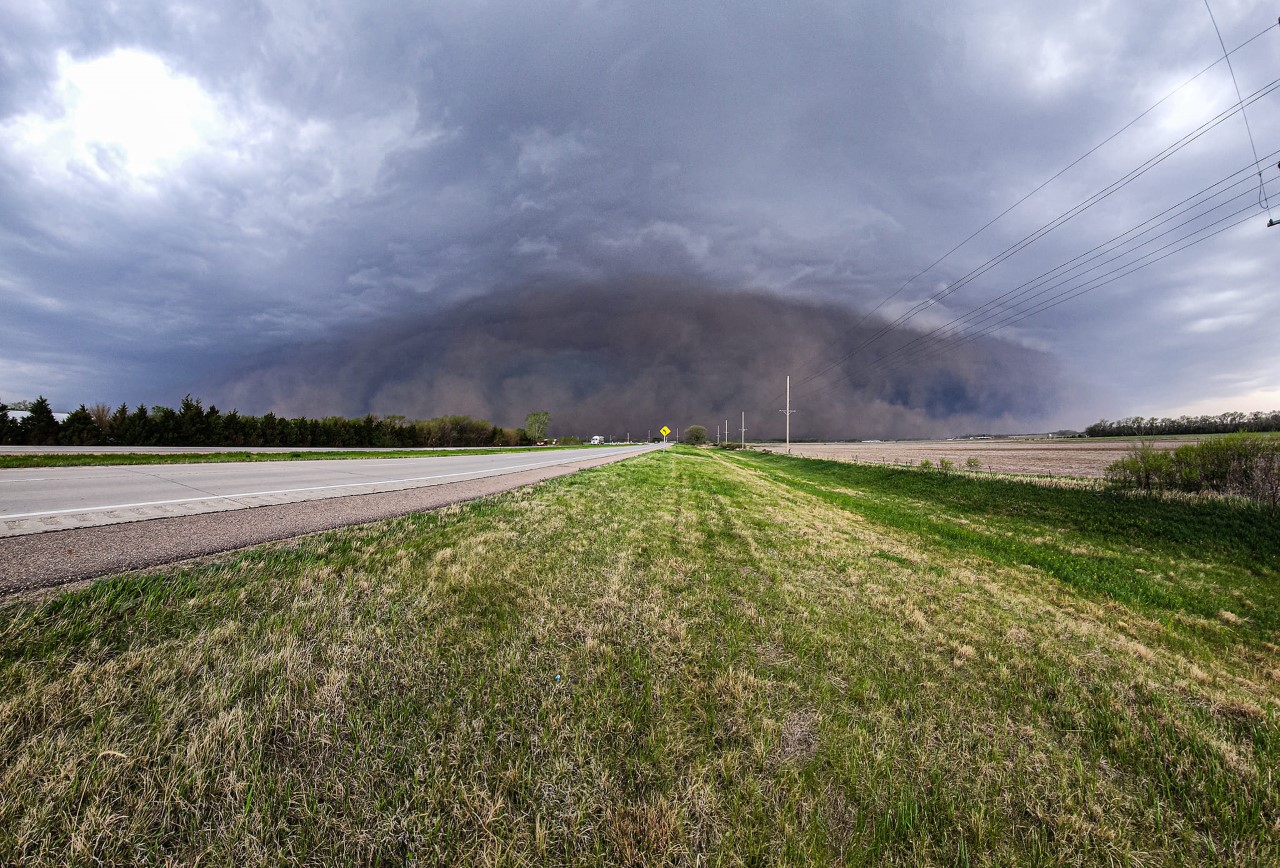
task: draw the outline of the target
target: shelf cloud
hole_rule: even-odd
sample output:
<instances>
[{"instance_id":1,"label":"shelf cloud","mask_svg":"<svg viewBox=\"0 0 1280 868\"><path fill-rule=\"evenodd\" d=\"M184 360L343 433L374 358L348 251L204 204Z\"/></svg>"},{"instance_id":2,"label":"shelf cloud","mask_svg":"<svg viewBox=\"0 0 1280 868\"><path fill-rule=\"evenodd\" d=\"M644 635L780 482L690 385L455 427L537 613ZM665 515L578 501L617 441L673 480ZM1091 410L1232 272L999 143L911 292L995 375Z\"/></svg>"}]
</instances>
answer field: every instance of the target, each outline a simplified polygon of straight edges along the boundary
<instances>
[{"instance_id":1,"label":"shelf cloud","mask_svg":"<svg viewBox=\"0 0 1280 868\"><path fill-rule=\"evenodd\" d=\"M888 433L1079 427L1101 416L1174 413L1192 407L1250 410L1280 382L1274 335L1279 315L1280 229L1267 230L1244 123L1236 114L1065 222L1051 223L1237 101L1223 63L1219 46L1203 7L1154 3L880 3L694 4L675 2L291 3L251 0L206 8L162 2L63 2L6 4L0 21L0 399L50 396L59 410L84 402L175 403L187 392L261 412L485 413L506 424L523 417L518 395L565 407L557 418L611 429L609 389L625 397L626 419L717 416L734 403L763 417L786 374L802 381L817 370L814 346L851 347L866 329L908 317L868 352L887 352L894 338L930 331L1134 229L1218 179L1244 170L1226 205L1253 209L1231 230L930 361L882 373L865 366L794 420L815 436L851 436L873 406ZM1244 94L1273 82L1280 41L1272 9L1244 1L1219 14ZM1249 117L1260 156L1280 147L1280 92L1258 98ZM629 338L662 321L681 363L664 368ZM1280 203L1280 177L1271 158L1255 168ZM644 300L659 298L693 322L683 330ZM478 361L471 347L500 346L505 360ZM352 370L340 368L329 347L348 347ZM539 322L549 310L577 328ZM592 350L585 329L614 343Z\"/></svg>"},{"instance_id":2,"label":"shelf cloud","mask_svg":"<svg viewBox=\"0 0 1280 868\"><path fill-rule=\"evenodd\" d=\"M432 416L445 408L514 426L536 408L551 411L554 433L595 433L639 437L664 425L704 424L711 432L726 419L736 432L746 411L751 437L782 437L785 370L830 366L829 374L806 384L795 380L792 432L797 438L831 436L888 438L938 436L958 427L974 434L1044 415L1061 396L1054 362L1043 353L991 340L971 344L939 360L899 368L884 376L870 373L879 357L922 336L904 329L882 336L876 350L841 358L884 330L880 322L866 321L846 306L641 277L605 286L586 284L536 287L473 298L417 318L406 316L332 339L270 352L214 391L224 405L270 407L287 414ZM777 406L760 406L775 394Z\"/></svg>"}]
</instances>

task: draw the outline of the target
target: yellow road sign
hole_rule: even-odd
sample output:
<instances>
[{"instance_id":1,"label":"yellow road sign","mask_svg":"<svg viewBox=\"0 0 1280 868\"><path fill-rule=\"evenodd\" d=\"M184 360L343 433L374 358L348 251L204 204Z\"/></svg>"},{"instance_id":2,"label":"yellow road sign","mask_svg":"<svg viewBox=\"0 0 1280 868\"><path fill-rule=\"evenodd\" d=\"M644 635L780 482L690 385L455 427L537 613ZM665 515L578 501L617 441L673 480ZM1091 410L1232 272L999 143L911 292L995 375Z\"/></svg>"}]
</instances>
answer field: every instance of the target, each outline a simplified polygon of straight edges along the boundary
<instances>
[{"instance_id":1,"label":"yellow road sign","mask_svg":"<svg viewBox=\"0 0 1280 868\"><path fill-rule=\"evenodd\" d=\"M660 430L660 432L664 437L669 435L671 432L668 427L664 425Z\"/></svg>"}]
</instances>

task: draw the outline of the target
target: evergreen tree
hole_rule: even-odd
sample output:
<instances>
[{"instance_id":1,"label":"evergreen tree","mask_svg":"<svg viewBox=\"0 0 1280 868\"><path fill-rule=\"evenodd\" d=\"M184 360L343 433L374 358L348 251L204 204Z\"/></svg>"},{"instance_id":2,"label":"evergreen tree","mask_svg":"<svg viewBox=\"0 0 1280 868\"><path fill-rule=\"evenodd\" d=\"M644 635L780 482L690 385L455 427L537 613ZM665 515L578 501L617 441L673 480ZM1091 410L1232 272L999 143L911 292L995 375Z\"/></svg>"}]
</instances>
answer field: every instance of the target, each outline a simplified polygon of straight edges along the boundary
<instances>
[{"instance_id":1,"label":"evergreen tree","mask_svg":"<svg viewBox=\"0 0 1280 868\"><path fill-rule=\"evenodd\" d=\"M144 446L155 445L155 434L152 428L152 423L150 413L146 405L139 404L128 417L120 440L122 444Z\"/></svg>"},{"instance_id":2,"label":"evergreen tree","mask_svg":"<svg viewBox=\"0 0 1280 868\"><path fill-rule=\"evenodd\" d=\"M166 446L178 445L178 439L180 434L178 413L170 408L157 405L152 408L151 423L152 440L153 445Z\"/></svg>"},{"instance_id":3,"label":"evergreen tree","mask_svg":"<svg viewBox=\"0 0 1280 868\"><path fill-rule=\"evenodd\" d=\"M29 415L21 421L22 437L25 443L32 445L54 445L58 444L59 425L46 398L40 395L30 406Z\"/></svg>"},{"instance_id":4,"label":"evergreen tree","mask_svg":"<svg viewBox=\"0 0 1280 868\"><path fill-rule=\"evenodd\" d=\"M16 442L19 436L20 432L17 422L8 416L9 407L0 401L0 444L12 444Z\"/></svg>"},{"instance_id":5,"label":"evergreen tree","mask_svg":"<svg viewBox=\"0 0 1280 868\"><path fill-rule=\"evenodd\" d=\"M83 403L76 410L72 412L61 426L59 434L59 442L63 445L84 446L97 445L99 441L100 430L92 415Z\"/></svg>"},{"instance_id":6,"label":"evergreen tree","mask_svg":"<svg viewBox=\"0 0 1280 868\"><path fill-rule=\"evenodd\" d=\"M205 412L199 399L194 399L188 394L182 400L174 422L173 440L174 445L187 446L199 446L216 445L209 442Z\"/></svg>"},{"instance_id":7,"label":"evergreen tree","mask_svg":"<svg viewBox=\"0 0 1280 868\"><path fill-rule=\"evenodd\" d=\"M122 403L111 415L106 427L109 437L105 440L109 444L120 444L129 442L125 439L127 433L129 414L127 405Z\"/></svg>"}]
</instances>

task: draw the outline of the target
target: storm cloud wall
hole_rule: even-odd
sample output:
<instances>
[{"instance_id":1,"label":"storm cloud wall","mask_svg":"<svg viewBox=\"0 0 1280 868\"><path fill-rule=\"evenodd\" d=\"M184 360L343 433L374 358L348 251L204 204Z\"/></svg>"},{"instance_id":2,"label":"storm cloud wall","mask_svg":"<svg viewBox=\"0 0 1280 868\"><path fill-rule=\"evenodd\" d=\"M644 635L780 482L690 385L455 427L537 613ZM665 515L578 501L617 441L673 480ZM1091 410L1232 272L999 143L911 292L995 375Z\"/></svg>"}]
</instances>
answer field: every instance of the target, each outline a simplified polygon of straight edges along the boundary
<instances>
[{"instance_id":1,"label":"storm cloud wall","mask_svg":"<svg viewBox=\"0 0 1280 868\"><path fill-rule=\"evenodd\" d=\"M742 410L748 413L749 438L782 436L781 394L786 373L794 375L792 433L795 438L851 438L936 436L1028 426L1053 412L1058 382L1049 358L1039 353L995 340L981 340L917 365L875 374L873 360L919 334L896 330L813 382L802 386L800 376L826 366L876 333L883 326L841 305L655 279L636 279L623 284L542 286L479 296L435 311L406 315L262 357L213 391L221 406L291 415L401 414L414 419L459 412L517 426L530 410L549 409L553 418L552 433L642 435L663 425L715 424L726 417L736 429Z\"/></svg>"}]
</instances>

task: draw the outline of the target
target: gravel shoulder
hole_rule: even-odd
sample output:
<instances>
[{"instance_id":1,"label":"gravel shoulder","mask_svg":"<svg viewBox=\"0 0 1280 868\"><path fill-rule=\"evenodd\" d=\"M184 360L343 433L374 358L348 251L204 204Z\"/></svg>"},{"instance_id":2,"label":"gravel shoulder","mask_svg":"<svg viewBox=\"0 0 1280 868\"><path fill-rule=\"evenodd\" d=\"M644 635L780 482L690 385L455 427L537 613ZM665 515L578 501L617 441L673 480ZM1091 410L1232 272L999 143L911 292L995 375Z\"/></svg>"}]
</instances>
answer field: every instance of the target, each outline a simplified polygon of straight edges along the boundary
<instances>
[{"instance_id":1,"label":"gravel shoulder","mask_svg":"<svg viewBox=\"0 0 1280 868\"><path fill-rule=\"evenodd\" d=\"M272 541L434 509L514 489L633 456L614 455L495 476L384 493L369 494L67 530L0 539L0 597L220 553Z\"/></svg>"}]
</instances>

